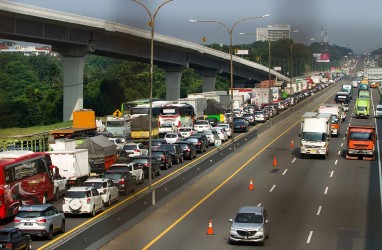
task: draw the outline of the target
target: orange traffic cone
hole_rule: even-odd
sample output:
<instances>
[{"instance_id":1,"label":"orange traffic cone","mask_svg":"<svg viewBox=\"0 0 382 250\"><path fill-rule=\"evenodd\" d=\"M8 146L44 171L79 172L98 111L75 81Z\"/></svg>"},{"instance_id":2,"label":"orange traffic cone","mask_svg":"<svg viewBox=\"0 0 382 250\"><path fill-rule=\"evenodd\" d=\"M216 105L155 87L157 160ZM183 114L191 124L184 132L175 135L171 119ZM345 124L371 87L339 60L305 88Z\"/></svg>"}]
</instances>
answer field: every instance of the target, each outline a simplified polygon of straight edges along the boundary
<instances>
[{"instance_id":1,"label":"orange traffic cone","mask_svg":"<svg viewBox=\"0 0 382 250\"><path fill-rule=\"evenodd\" d=\"M290 143L290 147L293 148L294 146L294 144L293 139Z\"/></svg>"},{"instance_id":2,"label":"orange traffic cone","mask_svg":"<svg viewBox=\"0 0 382 250\"><path fill-rule=\"evenodd\" d=\"M251 177L248 189L250 190L254 190L254 187L253 180Z\"/></svg>"},{"instance_id":3,"label":"orange traffic cone","mask_svg":"<svg viewBox=\"0 0 382 250\"><path fill-rule=\"evenodd\" d=\"M273 162L273 166L278 166L276 157L275 155Z\"/></svg>"},{"instance_id":4,"label":"orange traffic cone","mask_svg":"<svg viewBox=\"0 0 382 250\"><path fill-rule=\"evenodd\" d=\"M207 235L214 235L214 231L212 225L212 220L209 220L208 228L207 233Z\"/></svg>"}]
</instances>

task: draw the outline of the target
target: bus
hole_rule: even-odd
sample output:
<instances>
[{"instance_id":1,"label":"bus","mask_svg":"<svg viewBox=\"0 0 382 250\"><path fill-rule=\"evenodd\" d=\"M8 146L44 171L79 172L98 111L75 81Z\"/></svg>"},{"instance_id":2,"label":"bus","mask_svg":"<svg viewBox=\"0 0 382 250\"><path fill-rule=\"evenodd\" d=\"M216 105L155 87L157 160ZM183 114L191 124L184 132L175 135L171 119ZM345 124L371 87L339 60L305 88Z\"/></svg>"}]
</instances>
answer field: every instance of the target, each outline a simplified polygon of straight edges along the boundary
<instances>
[{"instance_id":1,"label":"bus","mask_svg":"<svg viewBox=\"0 0 382 250\"><path fill-rule=\"evenodd\" d=\"M12 151L6 151L0 152L0 219L3 219L12 216L16 214L20 205L40 203L45 204L48 200L52 200L54 198L53 167L49 154L45 152L37 152L21 150L16 150Z\"/></svg>"},{"instance_id":2,"label":"bus","mask_svg":"<svg viewBox=\"0 0 382 250\"><path fill-rule=\"evenodd\" d=\"M194 123L196 117L195 113L194 108L192 105L184 103L180 103L182 104L171 104L163 106L161 109L159 117L159 126L160 126L164 123L173 123L176 127L180 128L181 127L192 127Z\"/></svg>"},{"instance_id":3,"label":"bus","mask_svg":"<svg viewBox=\"0 0 382 250\"><path fill-rule=\"evenodd\" d=\"M121 112L124 114L128 114L128 113L130 109L139 105L149 104L150 103L150 99L148 98L141 98L143 99L139 99L132 101L124 103L121 104ZM163 101L162 99L156 98L152 98L153 103L159 101Z\"/></svg>"},{"instance_id":4,"label":"bus","mask_svg":"<svg viewBox=\"0 0 382 250\"><path fill-rule=\"evenodd\" d=\"M130 111L130 118L134 118L141 115L149 115L149 111L150 109L149 104L142 104L131 108ZM152 103L152 114L153 118L158 118L161 111L161 107L172 102L167 101L156 101Z\"/></svg>"}]
</instances>

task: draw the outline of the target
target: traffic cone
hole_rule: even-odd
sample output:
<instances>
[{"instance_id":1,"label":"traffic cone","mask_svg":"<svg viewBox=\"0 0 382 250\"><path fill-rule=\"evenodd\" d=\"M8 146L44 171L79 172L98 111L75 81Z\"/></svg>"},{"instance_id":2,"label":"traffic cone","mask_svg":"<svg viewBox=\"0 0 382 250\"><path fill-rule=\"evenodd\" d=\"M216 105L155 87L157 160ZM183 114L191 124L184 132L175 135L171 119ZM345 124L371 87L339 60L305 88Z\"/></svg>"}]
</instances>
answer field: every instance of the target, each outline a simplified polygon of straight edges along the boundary
<instances>
[{"instance_id":1,"label":"traffic cone","mask_svg":"<svg viewBox=\"0 0 382 250\"><path fill-rule=\"evenodd\" d=\"M212 220L209 220L208 228L207 233L207 235L214 235L214 231L212 225Z\"/></svg>"},{"instance_id":2,"label":"traffic cone","mask_svg":"<svg viewBox=\"0 0 382 250\"><path fill-rule=\"evenodd\" d=\"M278 166L276 157L275 155L273 162L273 166Z\"/></svg>"},{"instance_id":3,"label":"traffic cone","mask_svg":"<svg viewBox=\"0 0 382 250\"><path fill-rule=\"evenodd\" d=\"M293 148L294 146L294 144L293 139L290 143L290 147Z\"/></svg>"},{"instance_id":4,"label":"traffic cone","mask_svg":"<svg viewBox=\"0 0 382 250\"><path fill-rule=\"evenodd\" d=\"M253 180L251 177L248 189L250 190L254 190L254 187Z\"/></svg>"}]
</instances>

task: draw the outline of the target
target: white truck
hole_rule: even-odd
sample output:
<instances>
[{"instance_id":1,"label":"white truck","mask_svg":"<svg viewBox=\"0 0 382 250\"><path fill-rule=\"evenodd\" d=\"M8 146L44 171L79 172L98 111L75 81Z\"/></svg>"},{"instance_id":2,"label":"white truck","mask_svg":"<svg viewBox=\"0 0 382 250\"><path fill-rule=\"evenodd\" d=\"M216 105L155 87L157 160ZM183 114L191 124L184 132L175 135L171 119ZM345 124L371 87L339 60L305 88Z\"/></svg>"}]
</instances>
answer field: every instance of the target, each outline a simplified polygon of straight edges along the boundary
<instances>
[{"instance_id":1,"label":"white truck","mask_svg":"<svg viewBox=\"0 0 382 250\"><path fill-rule=\"evenodd\" d=\"M314 84L318 84L321 83L322 77L321 75L312 75L311 78Z\"/></svg>"},{"instance_id":2,"label":"white truck","mask_svg":"<svg viewBox=\"0 0 382 250\"><path fill-rule=\"evenodd\" d=\"M254 88L253 91L253 98L251 99L251 103L254 104L255 104L259 107L261 107L263 103L264 104L268 104L272 102L272 93L270 88Z\"/></svg>"},{"instance_id":3,"label":"white truck","mask_svg":"<svg viewBox=\"0 0 382 250\"><path fill-rule=\"evenodd\" d=\"M321 156L325 159L329 152L329 143L331 135L331 114L322 113L314 112L306 112L302 117L300 133L299 132L300 142L300 150L301 158L303 158L307 155L317 155Z\"/></svg>"},{"instance_id":4,"label":"white truck","mask_svg":"<svg viewBox=\"0 0 382 250\"><path fill-rule=\"evenodd\" d=\"M90 176L90 169L89 164L88 149L74 149L72 150L63 150L49 151L50 157L51 155L52 164L58 168L60 176L66 179L68 187L73 186L81 186L84 181Z\"/></svg>"},{"instance_id":5,"label":"white truck","mask_svg":"<svg viewBox=\"0 0 382 250\"><path fill-rule=\"evenodd\" d=\"M321 113L325 113L330 114L332 115L331 124L331 134L334 135L339 136L340 132L340 123L345 120L346 116L346 113L341 111L343 111L342 106L341 104L328 103L324 103L318 107L318 112Z\"/></svg>"}]
</instances>

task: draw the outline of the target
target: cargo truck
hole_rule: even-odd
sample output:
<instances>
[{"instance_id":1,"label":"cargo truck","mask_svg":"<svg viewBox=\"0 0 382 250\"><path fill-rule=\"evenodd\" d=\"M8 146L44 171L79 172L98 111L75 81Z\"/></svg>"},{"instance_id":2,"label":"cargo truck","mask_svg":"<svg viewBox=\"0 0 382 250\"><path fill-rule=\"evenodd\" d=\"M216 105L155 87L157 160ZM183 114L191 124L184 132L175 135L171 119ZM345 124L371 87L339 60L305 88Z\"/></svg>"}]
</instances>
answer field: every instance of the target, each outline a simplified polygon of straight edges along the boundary
<instances>
[{"instance_id":1,"label":"cargo truck","mask_svg":"<svg viewBox=\"0 0 382 250\"><path fill-rule=\"evenodd\" d=\"M85 109L81 109L83 110L74 111L73 114L73 126L69 128L58 129L50 131L50 132L53 136L55 139L60 138L75 138L93 136L97 133L97 129L95 112L93 110Z\"/></svg>"},{"instance_id":2,"label":"cargo truck","mask_svg":"<svg viewBox=\"0 0 382 250\"><path fill-rule=\"evenodd\" d=\"M201 97L199 98L182 98L177 100L177 101L179 104L184 103L191 104L189 105L193 106L196 117L202 117L204 114L204 110L207 106L207 98Z\"/></svg>"},{"instance_id":3,"label":"cargo truck","mask_svg":"<svg viewBox=\"0 0 382 250\"><path fill-rule=\"evenodd\" d=\"M346 159L353 159L374 160L375 158L375 146L377 138L375 126L367 126L356 125L352 126L349 126L347 133L347 144Z\"/></svg>"},{"instance_id":4,"label":"cargo truck","mask_svg":"<svg viewBox=\"0 0 382 250\"><path fill-rule=\"evenodd\" d=\"M340 124L345 118L346 113L342 112L342 105L340 104L324 103L318 107L318 112L320 113L324 113L331 114L331 135L335 135L338 137L340 134Z\"/></svg>"},{"instance_id":5,"label":"cargo truck","mask_svg":"<svg viewBox=\"0 0 382 250\"><path fill-rule=\"evenodd\" d=\"M358 98L356 99L355 114L356 118L369 118L370 106L370 99L368 98Z\"/></svg>"},{"instance_id":6,"label":"cargo truck","mask_svg":"<svg viewBox=\"0 0 382 250\"><path fill-rule=\"evenodd\" d=\"M253 97L251 98L251 102L252 104L256 104L259 108L260 106L261 108L262 104L267 104L271 103L273 98L271 89L269 88L254 88L253 91Z\"/></svg>"},{"instance_id":7,"label":"cargo truck","mask_svg":"<svg viewBox=\"0 0 382 250\"><path fill-rule=\"evenodd\" d=\"M358 98L370 98L370 91L368 90L359 90L358 93Z\"/></svg>"},{"instance_id":8,"label":"cargo truck","mask_svg":"<svg viewBox=\"0 0 382 250\"><path fill-rule=\"evenodd\" d=\"M149 127L149 116L147 115L143 115L135 118L131 121L131 131L130 135L131 139L135 140L136 141L148 140L150 135L149 132L150 132ZM151 137L154 138L159 138L159 134L158 121L154 119L152 119L151 126Z\"/></svg>"},{"instance_id":9,"label":"cargo truck","mask_svg":"<svg viewBox=\"0 0 382 250\"><path fill-rule=\"evenodd\" d=\"M329 152L329 143L331 135L331 114L314 112L306 112L302 117L300 133L299 132L300 142L300 151L301 159L308 155L317 155L321 156L325 159Z\"/></svg>"},{"instance_id":10,"label":"cargo truck","mask_svg":"<svg viewBox=\"0 0 382 250\"><path fill-rule=\"evenodd\" d=\"M80 186L90 175L90 171L88 153L88 149L75 149L71 150L57 150L48 152L50 155L53 165L57 166L58 170L59 170L57 174L66 179L67 186Z\"/></svg>"}]
</instances>

